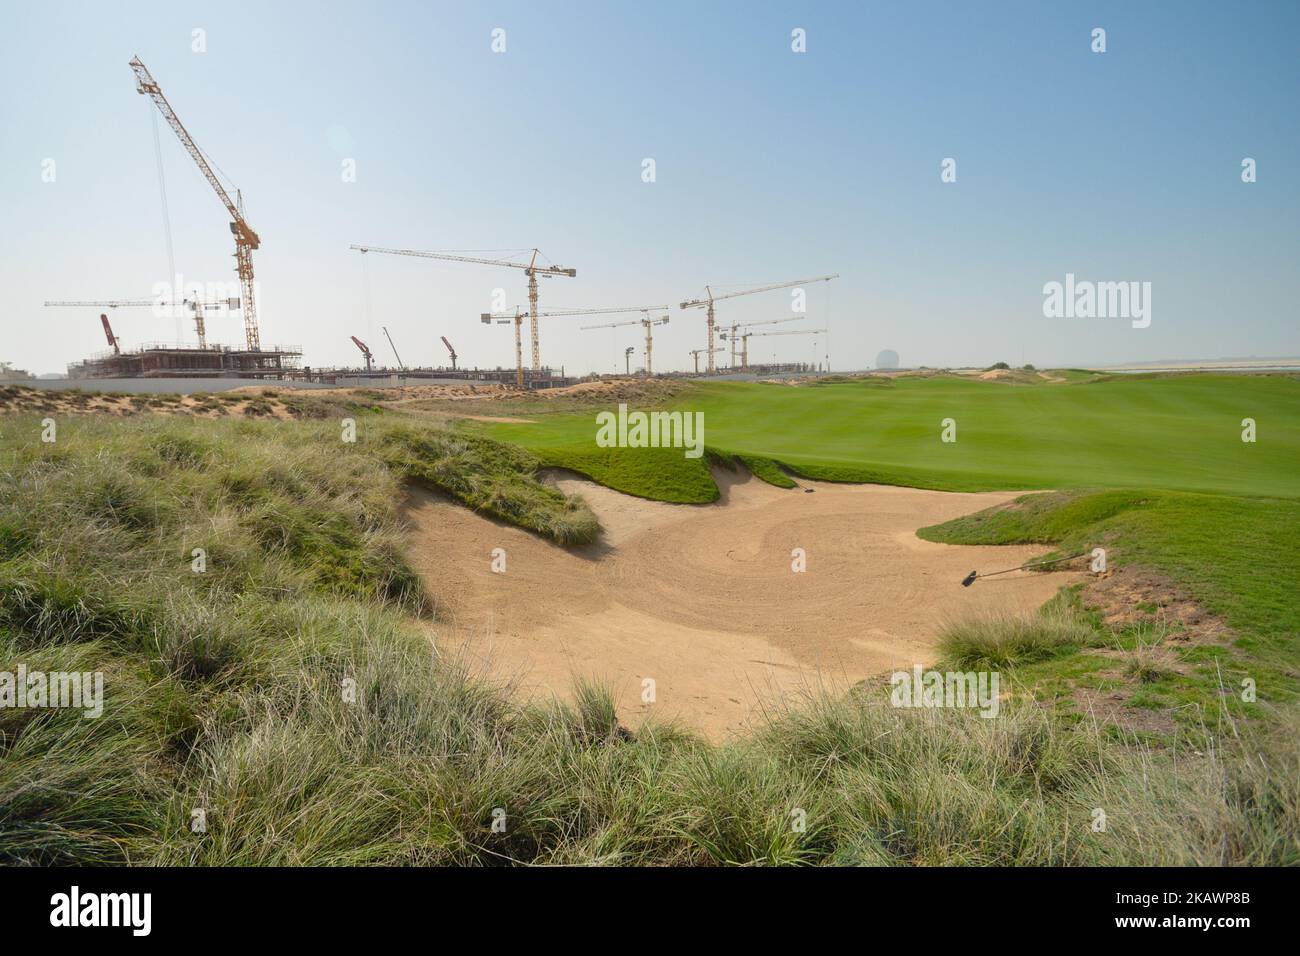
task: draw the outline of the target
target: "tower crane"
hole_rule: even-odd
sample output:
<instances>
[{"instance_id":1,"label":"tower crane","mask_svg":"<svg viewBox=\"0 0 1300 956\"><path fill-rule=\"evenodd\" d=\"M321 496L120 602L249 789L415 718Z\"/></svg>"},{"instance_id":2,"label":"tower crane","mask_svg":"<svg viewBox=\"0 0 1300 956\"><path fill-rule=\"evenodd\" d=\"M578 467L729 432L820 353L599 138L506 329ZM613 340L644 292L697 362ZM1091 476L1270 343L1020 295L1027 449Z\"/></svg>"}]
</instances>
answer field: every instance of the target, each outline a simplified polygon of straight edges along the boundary
<instances>
[{"instance_id":1,"label":"tower crane","mask_svg":"<svg viewBox=\"0 0 1300 956\"><path fill-rule=\"evenodd\" d=\"M367 373L371 372L373 355L369 347L361 340L355 336L349 337L362 353L365 361Z\"/></svg>"},{"instance_id":2,"label":"tower crane","mask_svg":"<svg viewBox=\"0 0 1300 956\"><path fill-rule=\"evenodd\" d=\"M531 258L527 264L510 260L492 259L441 252L385 248L353 244L349 248L365 253L370 252L495 266L522 269L528 277L529 315L534 317L531 322L532 366L534 370L540 369L540 356L538 326L535 317L538 313L538 276L548 278L557 276L576 277L576 269L553 265L539 266L536 261L540 253L535 247L531 251Z\"/></svg>"},{"instance_id":3,"label":"tower crane","mask_svg":"<svg viewBox=\"0 0 1300 956\"><path fill-rule=\"evenodd\" d=\"M749 336L738 330L761 326L793 322L804 321L803 315L798 317L752 322L733 323L729 329L725 329L719 333L719 338L725 341L730 341L731 353L731 366L734 370L736 364L736 346L737 340L745 341ZM742 348L742 361L741 368L745 369L747 365Z\"/></svg>"},{"instance_id":4,"label":"tower crane","mask_svg":"<svg viewBox=\"0 0 1300 956\"><path fill-rule=\"evenodd\" d=\"M652 366L653 326L668 324L671 318L667 315L663 315L656 319L649 318L648 310L642 310L647 312L642 318L598 325L579 327L584 330L621 327L640 324L644 327L646 340L645 349L646 375L649 376L653 374Z\"/></svg>"},{"instance_id":5,"label":"tower crane","mask_svg":"<svg viewBox=\"0 0 1300 956\"><path fill-rule=\"evenodd\" d=\"M536 319L548 317L560 317L584 315L603 315L636 312L646 312L670 309L671 305L655 305L646 307L630 307L567 309L553 310L539 313L534 317L529 313L524 313L517 309L513 315L506 313L480 313L480 321L484 324L506 324L513 320L515 324L517 368L517 384L523 387L522 358L520 339L520 329L522 321L526 317L532 319L533 336L536 340L537 330Z\"/></svg>"},{"instance_id":6,"label":"tower crane","mask_svg":"<svg viewBox=\"0 0 1300 956\"><path fill-rule=\"evenodd\" d=\"M517 376L516 381L518 387L523 387L523 371L521 330L523 318L527 315L516 308L513 316L491 313L482 313L479 318L483 324L492 324L495 320L496 324L507 324L513 321L515 332L515 341Z\"/></svg>"},{"instance_id":7,"label":"tower crane","mask_svg":"<svg viewBox=\"0 0 1300 956\"><path fill-rule=\"evenodd\" d=\"M698 363L699 361L699 355L707 351L706 349L696 349L689 352L689 354L694 358L694 370L695 374L699 373ZM710 351L716 352L719 351L723 351L723 347L716 347Z\"/></svg>"},{"instance_id":8,"label":"tower crane","mask_svg":"<svg viewBox=\"0 0 1300 956\"><path fill-rule=\"evenodd\" d=\"M244 218L242 195L236 188L234 201L212 169L204 154L193 140L163 94L160 87L137 55L129 63L137 79L137 92L150 97L224 205L231 218L230 230L235 239L235 256L241 288L241 297L240 302L245 328L247 349L253 352L260 351L260 335L256 308L252 252L260 247L260 238ZM200 345L205 348L205 341L201 330Z\"/></svg>"},{"instance_id":9,"label":"tower crane","mask_svg":"<svg viewBox=\"0 0 1300 956\"><path fill-rule=\"evenodd\" d=\"M713 375L715 371L715 362L713 357L715 328L715 303L722 300L774 290L793 287L819 281L828 281L838 277L838 273L766 285L754 288L715 295L710 286L705 286L706 294L704 298L680 302L680 309L697 308L705 308L707 314L708 342L707 373Z\"/></svg>"},{"instance_id":10,"label":"tower crane","mask_svg":"<svg viewBox=\"0 0 1300 956\"><path fill-rule=\"evenodd\" d=\"M457 354L454 349L454 348L446 336L441 336L441 340L449 352L452 364L453 371L456 371Z\"/></svg>"},{"instance_id":11,"label":"tower crane","mask_svg":"<svg viewBox=\"0 0 1300 956\"><path fill-rule=\"evenodd\" d=\"M103 308L111 309L152 307L157 308L177 308L176 304L157 300L145 299L128 300L82 301L47 301L43 304L47 307ZM199 349L206 349L205 310L217 308L238 309L240 299L232 298L204 302L193 299L182 299L180 306L190 309L193 314Z\"/></svg>"},{"instance_id":12,"label":"tower crane","mask_svg":"<svg viewBox=\"0 0 1300 956\"><path fill-rule=\"evenodd\" d=\"M814 335L828 333L828 329L822 328L821 329L801 330L790 330L767 332L759 332L745 333L743 336L743 344L742 353L744 357L742 360L747 368L747 342L749 337L754 336L760 337L775 336L800 335Z\"/></svg>"}]
</instances>

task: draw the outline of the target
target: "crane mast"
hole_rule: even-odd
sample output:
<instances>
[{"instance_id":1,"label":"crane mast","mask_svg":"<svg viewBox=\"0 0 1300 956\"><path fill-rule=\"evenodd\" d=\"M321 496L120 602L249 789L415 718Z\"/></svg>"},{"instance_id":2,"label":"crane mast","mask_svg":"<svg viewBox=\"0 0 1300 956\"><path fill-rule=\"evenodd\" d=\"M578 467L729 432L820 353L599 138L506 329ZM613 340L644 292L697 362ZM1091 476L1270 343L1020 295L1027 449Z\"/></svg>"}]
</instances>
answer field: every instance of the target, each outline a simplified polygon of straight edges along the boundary
<instances>
[{"instance_id":1,"label":"crane mast","mask_svg":"<svg viewBox=\"0 0 1300 956\"><path fill-rule=\"evenodd\" d=\"M516 385L522 388L524 383L523 374L522 347L521 330L524 314L517 307L513 316L488 313L480 313L480 319L483 324L492 324L494 320L499 324L506 324L513 321L515 329L516 375Z\"/></svg>"},{"instance_id":2,"label":"crane mast","mask_svg":"<svg viewBox=\"0 0 1300 956\"><path fill-rule=\"evenodd\" d=\"M699 355L705 352L705 349L697 349L693 350L690 350L688 354L690 354L694 361L694 370L695 374L699 374L699 369L698 365L699 361ZM724 350L720 347L711 350L715 352Z\"/></svg>"},{"instance_id":3,"label":"crane mast","mask_svg":"<svg viewBox=\"0 0 1300 956\"><path fill-rule=\"evenodd\" d=\"M189 153L231 216L230 230L235 239L237 271L241 286L241 307L245 326L246 344L249 351L260 351L260 338L254 290L254 273L251 253L260 247L260 238L243 217L242 198L236 190L236 201L229 194L167 100L160 87L137 55L129 63L137 79L137 92L150 97L181 143Z\"/></svg>"},{"instance_id":4,"label":"crane mast","mask_svg":"<svg viewBox=\"0 0 1300 956\"><path fill-rule=\"evenodd\" d=\"M582 330L587 330L603 328L613 328L641 324L644 328L646 340L645 350L646 368L647 378L652 374L653 326L668 324L670 319L669 315L664 315L657 319L652 319L649 314L652 308L667 308L665 307L652 307L640 310L643 314L643 318L598 325L581 327ZM631 311L619 309L609 311Z\"/></svg>"}]
</instances>

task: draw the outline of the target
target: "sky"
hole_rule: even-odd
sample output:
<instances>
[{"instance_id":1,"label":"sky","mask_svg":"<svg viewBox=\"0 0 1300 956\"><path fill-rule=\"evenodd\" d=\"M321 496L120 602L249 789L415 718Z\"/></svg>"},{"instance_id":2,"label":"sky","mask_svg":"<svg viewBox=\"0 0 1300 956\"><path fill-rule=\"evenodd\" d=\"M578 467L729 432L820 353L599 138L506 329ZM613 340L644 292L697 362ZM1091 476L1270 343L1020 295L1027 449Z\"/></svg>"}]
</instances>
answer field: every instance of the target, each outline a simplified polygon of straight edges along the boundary
<instances>
[{"instance_id":1,"label":"sky","mask_svg":"<svg viewBox=\"0 0 1300 956\"><path fill-rule=\"evenodd\" d=\"M445 362L444 334L467 367L513 366L512 329L478 320L495 305L528 308L522 270L353 252L351 243L510 257L531 246L578 276L542 280L541 309L649 306L836 272L838 279L807 286L805 320L771 329L828 328L830 334L751 338L751 360L826 361L836 370L867 368L888 348L907 366L982 366L998 361L1072 367L1163 359L1300 356L1295 283L1300 264L1300 4L1292 2L948 3L571 2L523 3L75 3L2 1L6 35L0 65L0 360L43 374L106 348L96 309L43 308L44 300L147 298L172 270L213 289L236 280L226 211L147 97L138 95L128 61L139 54L200 147L242 193L247 219L263 240L255 256L262 344L301 346L309 366L357 365L354 334L390 363L385 326L408 366ZM615 317L542 319L541 360L573 374L622 370L624 347L643 345L639 326L583 331ZM1149 325L1120 317L1045 317L1045 283L1076 281L1151 283ZM706 336L704 312L676 308L655 337L656 370L689 369ZM110 315L124 345L193 339L192 326L139 308ZM791 317L794 301L786 289L719 302L719 324ZM239 315L208 317L209 342L242 343ZM1255 160L1256 181L1242 182L1245 158ZM1105 29L1105 52L1094 52L1094 29Z\"/></svg>"}]
</instances>

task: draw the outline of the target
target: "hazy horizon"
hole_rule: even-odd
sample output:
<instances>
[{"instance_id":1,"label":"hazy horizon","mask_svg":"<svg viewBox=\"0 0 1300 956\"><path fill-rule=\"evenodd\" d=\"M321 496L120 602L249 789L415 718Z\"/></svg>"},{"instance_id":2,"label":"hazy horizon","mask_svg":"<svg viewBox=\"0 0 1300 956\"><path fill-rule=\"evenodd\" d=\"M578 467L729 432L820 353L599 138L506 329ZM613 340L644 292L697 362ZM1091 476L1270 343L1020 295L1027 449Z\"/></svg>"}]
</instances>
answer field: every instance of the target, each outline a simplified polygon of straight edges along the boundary
<instances>
[{"instance_id":1,"label":"hazy horizon","mask_svg":"<svg viewBox=\"0 0 1300 956\"><path fill-rule=\"evenodd\" d=\"M226 212L148 98L138 95L127 60L139 54L200 147L240 190L263 247L254 253L263 344L300 345L309 366L359 365L355 334L388 364L387 325L407 365L444 364L443 334L455 344L462 367L514 366L512 329L478 322L493 305L528 308L520 271L369 254L348 251L351 243L433 250L541 249L549 261L578 269L577 277L542 282L541 310L673 304L670 324L655 330L655 370L688 369L705 342L704 312L675 305L704 293L839 272L838 280L807 286L807 328L828 327L832 369L868 368L888 348L907 366L1092 366L1300 355L1291 282L1300 258L1300 187L1292 167L1300 146L1293 108L1300 72L1294 52L1300 8L1286 3L1216 6L1051 8L1035 3L890 5L748 4L624 6L493 4L131 6L55 3L11 9L3 100L0 265L8 295L0 360L41 375L106 349L97 309L45 309L45 299L146 298L170 273L153 135L157 128L177 272L203 284L235 281ZM626 345L641 362L641 328L579 330L627 316L542 319L541 362L574 373L622 371ZM1148 319L1044 317L1045 283L1148 283ZM123 346L177 339L177 322L142 309L109 313ZM719 302L718 325L790 316L786 290ZM752 339L751 361L821 361L826 337ZM241 320L209 316L209 342L240 344ZM1253 159L1258 181L1242 182L1242 160ZM1105 29L1106 52L1092 52L1094 28ZM806 52L792 51L793 30L805 30ZM505 29L505 52L493 52L493 30ZM955 159L956 181L941 181L946 159ZM655 161L655 182L643 182L644 159Z\"/></svg>"}]
</instances>

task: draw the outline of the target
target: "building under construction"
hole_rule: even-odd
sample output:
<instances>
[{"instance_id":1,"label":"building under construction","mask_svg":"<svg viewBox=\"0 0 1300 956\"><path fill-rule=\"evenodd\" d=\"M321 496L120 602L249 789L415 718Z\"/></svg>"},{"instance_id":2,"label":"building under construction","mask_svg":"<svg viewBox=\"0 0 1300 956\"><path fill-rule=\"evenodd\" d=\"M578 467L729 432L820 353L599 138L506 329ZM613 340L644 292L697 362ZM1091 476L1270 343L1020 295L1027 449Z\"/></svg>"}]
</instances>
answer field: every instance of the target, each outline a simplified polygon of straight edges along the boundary
<instances>
[{"instance_id":1,"label":"building under construction","mask_svg":"<svg viewBox=\"0 0 1300 956\"><path fill-rule=\"evenodd\" d=\"M518 370L514 368L479 369L419 367L397 368L382 367L360 368L319 368L307 367L290 369L286 366L285 378L305 382L342 385L383 384L397 384L424 381L436 383L462 382L516 386L521 375L523 388L534 389L561 387L574 384L578 379L566 377L562 368L558 371L548 368Z\"/></svg>"},{"instance_id":2,"label":"building under construction","mask_svg":"<svg viewBox=\"0 0 1300 956\"><path fill-rule=\"evenodd\" d=\"M260 247L260 238L244 217L242 197L237 189L233 198L172 108L156 80L137 56L129 64L136 78L136 92L149 97L208 182L230 216L229 229L235 240L235 255L241 290L240 298L208 303L198 299L184 302L194 313L197 345L149 344L123 351L105 313L100 316L111 350L67 366L70 379L126 378L171 378L214 377L262 379L283 379L289 371L297 369L301 356L300 347L262 346L256 308L252 252ZM246 347L241 349L207 344L204 316L207 307L239 308L244 319ZM155 306L159 304L149 300L120 300L99 302L46 302L51 305L85 308L98 305L105 308Z\"/></svg>"},{"instance_id":3,"label":"building under construction","mask_svg":"<svg viewBox=\"0 0 1300 956\"><path fill-rule=\"evenodd\" d=\"M281 379L289 377L297 371L302 352L300 348L277 346L254 350L212 345L206 347L153 343L132 350L106 351L67 366L69 378L76 379L98 378L227 377L262 379Z\"/></svg>"}]
</instances>

